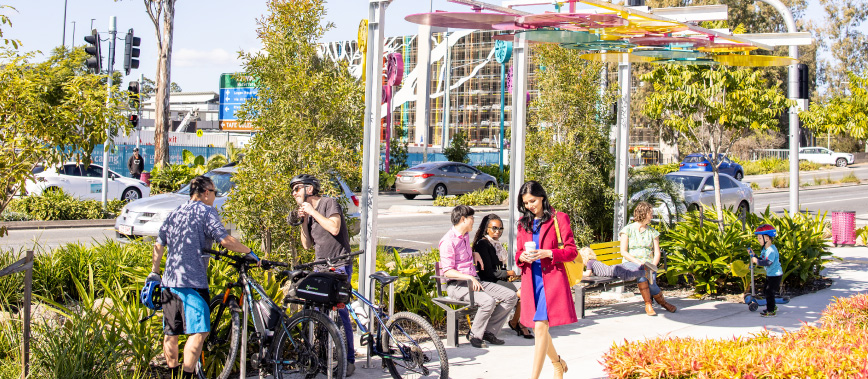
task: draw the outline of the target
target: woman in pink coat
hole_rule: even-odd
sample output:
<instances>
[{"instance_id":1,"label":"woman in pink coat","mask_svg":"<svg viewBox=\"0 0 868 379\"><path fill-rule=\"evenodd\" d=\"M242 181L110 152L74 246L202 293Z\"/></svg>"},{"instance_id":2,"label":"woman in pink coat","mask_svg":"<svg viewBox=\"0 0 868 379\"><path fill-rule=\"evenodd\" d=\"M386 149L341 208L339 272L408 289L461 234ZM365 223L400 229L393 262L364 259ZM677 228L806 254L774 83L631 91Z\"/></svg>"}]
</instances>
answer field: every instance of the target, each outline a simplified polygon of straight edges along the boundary
<instances>
[{"instance_id":1,"label":"woman in pink coat","mask_svg":"<svg viewBox=\"0 0 868 379\"><path fill-rule=\"evenodd\" d=\"M516 261L521 271L522 282L521 291L521 298L535 300L522 302L521 324L533 329L536 336L532 378L539 378L546 354L554 365L555 378L562 378L567 369L567 364L558 356L549 333L549 327L573 323L577 322L575 307L563 262L573 261L578 254L570 224L570 219L566 214L554 211L549 204L547 194L541 185L535 181L528 181L522 185L519 191L518 211L523 214L518 223ZM556 218L563 246L559 242L555 227ZM536 249L530 250L525 248L526 243L535 245Z\"/></svg>"}]
</instances>

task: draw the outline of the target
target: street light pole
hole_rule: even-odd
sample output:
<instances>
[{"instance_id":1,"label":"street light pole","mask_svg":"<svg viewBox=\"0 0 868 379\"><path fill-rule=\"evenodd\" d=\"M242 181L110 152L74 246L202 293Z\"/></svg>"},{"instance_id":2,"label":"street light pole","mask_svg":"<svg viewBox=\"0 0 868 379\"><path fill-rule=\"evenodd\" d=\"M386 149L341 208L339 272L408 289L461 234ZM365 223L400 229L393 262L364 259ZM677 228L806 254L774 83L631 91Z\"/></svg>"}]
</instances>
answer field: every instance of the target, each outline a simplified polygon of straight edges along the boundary
<instances>
[{"instance_id":1,"label":"street light pole","mask_svg":"<svg viewBox=\"0 0 868 379\"><path fill-rule=\"evenodd\" d=\"M107 76L107 90L106 107L111 107L112 81L112 74L114 61L115 51L116 23L116 16L111 16L109 24L109 53L106 58ZM103 208L107 208L108 173L109 169L109 151L111 144L111 136L109 126L110 118L106 118L106 140L104 144L103 160L102 183L101 196Z\"/></svg>"},{"instance_id":2,"label":"street light pole","mask_svg":"<svg viewBox=\"0 0 868 379\"><path fill-rule=\"evenodd\" d=\"M789 184L789 210L792 215L800 211L799 202L799 157L800 133L798 113L797 107L791 107L788 112L789 116L789 169L790 173ZM759 0L774 7L783 17L788 33L796 33L797 29L792 13L786 5L779 0ZM798 98L798 73L797 62L795 62L788 67L788 98L794 100ZM797 45L789 45L789 54L792 59L798 59L799 54Z\"/></svg>"},{"instance_id":3,"label":"street light pole","mask_svg":"<svg viewBox=\"0 0 868 379\"><path fill-rule=\"evenodd\" d=\"M67 6L68 0L64 0L64 13L63 24L63 28L62 39L63 37L62 46L66 47L65 46L65 38L67 19ZM74 34L73 37L74 39Z\"/></svg>"}]
</instances>

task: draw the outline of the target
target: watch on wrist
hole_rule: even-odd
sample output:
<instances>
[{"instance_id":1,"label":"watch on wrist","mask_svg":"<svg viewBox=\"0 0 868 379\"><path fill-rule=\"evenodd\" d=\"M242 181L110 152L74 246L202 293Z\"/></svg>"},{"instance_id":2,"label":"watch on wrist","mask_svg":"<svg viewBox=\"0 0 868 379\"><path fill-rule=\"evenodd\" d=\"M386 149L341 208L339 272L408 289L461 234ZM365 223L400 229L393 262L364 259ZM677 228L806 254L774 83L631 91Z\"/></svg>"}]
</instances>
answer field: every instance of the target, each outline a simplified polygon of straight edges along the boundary
<instances>
[{"instance_id":1,"label":"watch on wrist","mask_svg":"<svg viewBox=\"0 0 868 379\"><path fill-rule=\"evenodd\" d=\"M154 273L158 275L162 275L162 274L161 270L152 270L151 274L152 273Z\"/></svg>"}]
</instances>

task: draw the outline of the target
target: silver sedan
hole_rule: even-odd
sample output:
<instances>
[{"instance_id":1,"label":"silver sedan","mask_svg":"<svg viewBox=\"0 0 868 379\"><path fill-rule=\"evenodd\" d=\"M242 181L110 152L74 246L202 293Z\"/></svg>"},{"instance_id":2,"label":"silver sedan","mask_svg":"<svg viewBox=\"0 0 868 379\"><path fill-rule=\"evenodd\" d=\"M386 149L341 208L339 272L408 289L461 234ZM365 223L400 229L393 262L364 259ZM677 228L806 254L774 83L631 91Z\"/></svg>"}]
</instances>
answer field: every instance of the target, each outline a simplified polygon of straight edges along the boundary
<instances>
[{"instance_id":1,"label":"silver sedan","mask_svg":"<svg viewBox=\"0 0 868 379\"><path fill-rule=\"evenodd\" d=\"M434 199L451 194L461 194L492 186L497 185L497 178L484 173L472 166L458 162L429 162L423 163L398 173L395 184L397 192L403 194L406 199L413 199L418 195L431 195Z\"/></svg>"},{"instance_id":2,"label":"silver sedan","mask_svg":"<svg viewBox=\"0 0 868 379\"><path fill-rule=\"evenodd\" d=\"M713 172L677 172L665 175L666 179L679 185L683 190L683 196L688 210L697 209L701 206L715 206ZM721 200L724 208L731 208L739 212L753 213L753 194L749 185L737 180L726 174L719 174Z\"/></svg>"}]
</instances>

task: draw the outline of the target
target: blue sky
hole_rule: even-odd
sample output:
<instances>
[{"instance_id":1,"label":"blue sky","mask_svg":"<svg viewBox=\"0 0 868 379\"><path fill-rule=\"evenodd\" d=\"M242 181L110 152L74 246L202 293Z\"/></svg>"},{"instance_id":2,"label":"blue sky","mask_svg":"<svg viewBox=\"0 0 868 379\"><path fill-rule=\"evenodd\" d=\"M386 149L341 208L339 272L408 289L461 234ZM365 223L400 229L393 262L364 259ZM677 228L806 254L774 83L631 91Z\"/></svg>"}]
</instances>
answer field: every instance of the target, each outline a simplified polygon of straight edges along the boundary
<instances>
[{"instance_id":1,"label":"blue sky","mask_svg":"<svg viewBox=\"0 0 868 379\"><path fill-rule=\"evenodd\" d=\"M238 50L257 50L261 45L256 38L257 21L267 10L265 0L178 0L176 9L172 67L172 79L186 91L218 91L219 74L241 70L237 55ZM115 57L115 69L123 69L123 35L132 27L142 39L140 68L132 73L133 80L141 73L153 79L156 69L156 49L155 30L141 0L67 0L66 44L82 45L84 36L90 32L91 18L94 28L102 32L107 31L110 16L117 16L120 49ZM18 11L4 10L13 22L12 28L4 27L4 37L18 39L23 43L22 50L27 51L41 50L45 55L63 42L64 0L8 0L3 3L13 6ZM368 15L368 0L329 0L326 19L336 26L325 35L324 41L355 40L359 22ZM428 12L430 8L455 11L469 10L466 6L449 3L445 0L395 0L387 9L386 34L390 36L416 34L417 26L404 20L405 16L415 13ZM820 9L814 5L807 14L821 14ZM489 0L490 3L500 4L500 0ZM103 49L107 52L107 43L103 42ZM73 41L73 21L75 30Z\"/></svg>"}]
</instances>

